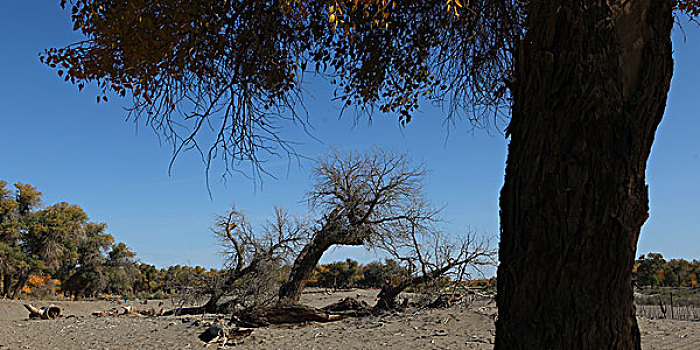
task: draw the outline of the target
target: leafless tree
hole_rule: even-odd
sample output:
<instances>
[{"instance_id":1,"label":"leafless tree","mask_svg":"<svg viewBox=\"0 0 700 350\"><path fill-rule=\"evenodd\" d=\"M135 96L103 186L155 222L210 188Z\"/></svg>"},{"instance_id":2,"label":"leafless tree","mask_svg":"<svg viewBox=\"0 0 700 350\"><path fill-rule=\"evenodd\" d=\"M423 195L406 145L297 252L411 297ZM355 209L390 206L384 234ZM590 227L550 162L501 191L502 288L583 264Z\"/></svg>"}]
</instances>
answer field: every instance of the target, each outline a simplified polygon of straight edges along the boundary
<instances>
[{"instance_id":1,"label":"leafless tree","mask_svg":"<svg viewBox=\"0 0 700 350\"><path fill-rule=\"evenodd\" d=\"M426 172L423 166L412 163L405 154L379 149L372 149L365 152L355 152L345 153L334 151L321 160L314 172L315 184L307 196L311 209L321 214L311 240L303 249L293 264L289 279L280 290L280 303L291 304L298 302L305 283L325 251L335 245L364 245L371 247L386 237L389 237L413 223L431 221L437 212L428 207L423 196L423 182Z\"/></svg>"},{"instance_id":2,"label":"leafless tree","mask_svg":"<svg viewBox=\"0 0 700 350\"><path fill-rule=\"evenodd\" d=\"M290 264L291 260L308 240L308 225L304 220L293 217L285 210L276 207L274 218L263 225L259 233L255 231L242 213L233 206L226 215L218 215L213 231L223 247L222 253L226 260L226 268L223 275L207 283L201 292L210 298L203 306L177 310L177 314L213 313L230 310L234 305L250 306L251 304L260 305L268 304L276 298L281 278L282 266ZM226 297L233 297L225 303L219 303Z\"/></svg>"},{"instance_id":3,"label":"leafless tree","mask_svg":"<svg viewBox=\"0 0 700 350\"><path fill-rule=\"evenodd\" d=\"M397 309L397 296L407 288L429 283L437 284L446 277L450 277L457 282L470 277L470 272L480 272L480 267L493 264L497 252L490 247L489 239L477 236L471 229L464 235L460 237L451 237L431 224L427 225L417 222L409 222L410 226L392 235L384 236L375 246L389 254L403 265L410 275L400 280L387 283L380 291L375 309Z\"/></svg>"},{"instance_id":4,"label":"leafless tree","mask_svg":"<svg viewBox=\"0 0 700 350\"><path fill-rule=\"evenodd\" d=\"M453 274L459 280L467 272L466 268L491 263L494 253L485 240L479 240L470 232L460 239L452 239L438 229L438 211L423 195L423 182L426 172L423 166L414 164L405 154L378 149L372 149L365 152L342 153L334 151L321 160L314 172L315 184L307 194L312 213L320 214L315 226L291 216L277 207L274 219L264 225L258 235L239 210L233 208L225 215L218 217L214 231L221 243L227 260L227 274L208 287L209 302L200 307L187 309L186 313L218 312L231 310L231 305L256 306L237 312L238 319L245 318L254 309L267 315L273 314L287 321L297 321L295 314L286 314L292 306L298 302L305 284L324 252L334 245L364 245L370 248L385 251L403 264L410 273L408 277L395 284L388 284L382 289L377 309L396 308L396 297L407 288L430 282ZM279 287L277 295L271 293L280 281L280 266L291 265L288 280ZM226 296L233 296L232 301L220 303ZM270 305L277 297L279 302L277 306ZM319 310L305 310L315 315Z\"/></svg>"}]
</instances>

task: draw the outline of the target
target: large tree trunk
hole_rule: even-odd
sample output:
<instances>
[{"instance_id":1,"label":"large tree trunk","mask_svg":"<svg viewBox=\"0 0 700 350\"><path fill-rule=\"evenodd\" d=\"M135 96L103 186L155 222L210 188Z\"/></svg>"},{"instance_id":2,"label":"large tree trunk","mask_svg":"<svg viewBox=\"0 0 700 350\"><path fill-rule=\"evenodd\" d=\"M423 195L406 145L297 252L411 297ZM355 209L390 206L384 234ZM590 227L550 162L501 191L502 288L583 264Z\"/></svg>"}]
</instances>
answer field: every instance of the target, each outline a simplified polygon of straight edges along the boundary
<instances>
[{"instance_id":1,"label":"large tree trunk","mask_svg":"<svg viewBox=\"0 0 700 350\"><path fill-rule=\"evenodd\" d=\"M326 223L314 236L310 243L305 246L295 260L288 281L281 286L279 293L279 301L281 305L286 305L298 303L307 280L311 277L312 273L322 256L324 252L334 245L363 245L365 240L369 235L369 231L364 229L364 227L350 228L342 222L342 220L331 214Z\"/></svg>"},{"instance_id":2,"label":"large tree trunk","mask_svg":"<svg viewBox=\"0 0 700 350\"><path fill-rule=\"evenodd\" d=\"M640 230L649 213L645 169L655 132L663 115L672 72L671 34L673 0L597 1L554 1L530 1L527 6L526 35L517 52L513 114L508 131L511 136L505 181L500 200L502 226L497 301L499 312L496 328L496 349L640 349L640 336L635 317L631 275Z\"/></svg>"}]
</instances>

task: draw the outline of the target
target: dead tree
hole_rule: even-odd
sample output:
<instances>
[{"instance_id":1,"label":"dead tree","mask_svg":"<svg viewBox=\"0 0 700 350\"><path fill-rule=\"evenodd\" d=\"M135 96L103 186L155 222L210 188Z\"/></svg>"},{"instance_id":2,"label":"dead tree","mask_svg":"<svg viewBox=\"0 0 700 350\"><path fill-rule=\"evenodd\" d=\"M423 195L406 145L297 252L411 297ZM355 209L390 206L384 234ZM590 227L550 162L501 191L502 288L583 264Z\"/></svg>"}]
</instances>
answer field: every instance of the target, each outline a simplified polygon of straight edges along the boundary
<instances>
[{"instance_id":1,"label":"dead tree","mask_svg":"<svg viewBox=\"0 0 700 350\"><path fill-rule=\"evenodd\" d=\"M327 310L310 307L302 305L279 305L275 306L257 306L245 309L232 317L232 323L243 325L246 327L262 327L274 324L288 324L312 322L330 322L342 319L344 315L330 312Z\"/></svg>"},{"instance_id":2,"label":"dead tree","mask_svg":"<svg viewBox=\"0 0 700 350\"><path fill-rule=\"evenodd\" d=\"M346 153L334 152L321 160L314 172L315 184L307 196L312 210L323 213L310 242L304 247L294 263L287 282L279 289L279 300L281 304L293 304L298 302L305 284L324 252L334 245L370 246L382 236L392 235L396 227L405 225L409 221L431 220L435 212L416 211L417 204L422 203L422 182L425 176L425 169L420 165L412 164L405 154L396 153L379 149L375 149L362 153Z\"/></svg>"},{"instance_id":3,"label":"dead tree","mask_svg":"<svg viewBox=\"0 0 700 350\"><path fill-rule=\"evenodd\" d=\"M488 240L484 238L478 239L473 232L469 231L460 239L452 238L431 225L427 226L417 222L410 222L408 227L399 234L384 237L376 246L387 252L410 272L408 276L398 281L392 281L383 286L378 295L378 300L373 309L378 310L388 310L400 307L397 301L398 295L410 287L414 287L428 283L436 283L448 277L452 277L457 281L468 277L470 270L479 271L480 266L494 264L495 250L490 248Z\"/></svg>"},{"instance_id":4,"label":"dead tree","mask_svg":"<svg viewBox=\"0 0 700 350\"><path fill-rule=\"evenodd\" d=\"M308 240L307 225L303 220L291 217L284 209L275 208L275 218L263 225L261 233L256 233L242 213L234 207L225 215L219 216L213 231L221 243L226 260L227 268L222 276L205 284L199 294L209 298L205 304L197 307L181 308L168 312L174 314L194 314L228 312L235 305L247 306L268 304L276 299L278 284L280 267L291 262L291 257L295 256L299 249ZM222 305L221 301L226 297L233 297Z\"/></svg>"}]
</instances>

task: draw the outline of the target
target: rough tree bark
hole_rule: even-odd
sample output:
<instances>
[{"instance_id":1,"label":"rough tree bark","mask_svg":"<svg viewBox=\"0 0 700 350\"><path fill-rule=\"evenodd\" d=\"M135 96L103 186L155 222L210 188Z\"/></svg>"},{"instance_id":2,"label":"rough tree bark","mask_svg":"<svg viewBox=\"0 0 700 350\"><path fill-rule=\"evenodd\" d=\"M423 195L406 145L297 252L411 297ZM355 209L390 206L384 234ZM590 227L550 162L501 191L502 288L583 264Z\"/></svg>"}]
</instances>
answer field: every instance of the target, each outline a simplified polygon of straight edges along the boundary
<instances>
[{"instance_id":1,"label":"rough tree bark","mask_svg":"<svg viewBox=\"0 0 700 350\"><path fill-rule=\"evenodd\" d=\"M500 200L502 227L498 276L496 349L640 349L640 336L635 317L631 275L640 228L648 216L648 196L645 181L646 164L657 127L663 116L673 66L670 37L673 0L597 1L555 1L530 1L527 6L527 33L517 52L513 114L508 131L511 135L505 181Z\"/></svg>"}]
</instances>

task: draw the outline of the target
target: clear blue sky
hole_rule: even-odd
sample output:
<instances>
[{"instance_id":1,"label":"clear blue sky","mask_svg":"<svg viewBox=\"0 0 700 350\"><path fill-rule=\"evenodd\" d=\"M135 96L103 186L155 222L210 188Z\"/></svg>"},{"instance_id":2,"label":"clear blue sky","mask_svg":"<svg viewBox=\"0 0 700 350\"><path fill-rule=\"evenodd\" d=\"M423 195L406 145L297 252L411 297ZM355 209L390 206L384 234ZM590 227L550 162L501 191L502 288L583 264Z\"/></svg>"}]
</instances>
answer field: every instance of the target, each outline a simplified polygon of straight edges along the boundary
<instances>
[{"instance_id":1,"label":"clear blue sky","mask_svg":"<svg viewBox=\"0 0 700 350\"><path fill-rule=\"evenodd\" d=\"M288 208L293 213L303 214L307 211L303 196L310 183L311 161L289 167L283 158L267 166L279 179L266 179L261 190L245 177L231 177L225 184L214 174L211 179L213 199L209 197L205 185L204 166L195 154L185 154L176 161L172 174L168 175L171 148L161 144L149 129L137 130L131 122L124 122L126 101L113 99L107 104L95 104L95 90L88 88L79 93L75 86L65 83L51 70L39 62L37 55L44 48L63 45L80 38L70 30L69 13L58 8L58 0L1 1L0 43L0 178L11 183L19 181L36 185L44 194L44 203L67 201L81 205L93 220L108 223L110 233L133 248L142 261L162 266L177 264L219 266L221 261L210 228L215 214L222 213L233 203L244 210L253 223L259 223L269 217L275 204ZM482 234L498 237L498 196L503 180L507 141L495 130L490 134L478 130L472 133L469 124L461 123L447 134L443 111L426 106L406 129L399 128L395 120L377 116L371 126L363 122L356 126L352 118L338 119L338 108L330 101L327 84L313 80L306 87L313 96L306 101L317 142L292 127L283 131L283 138L303 143L296 150L312 159L332 147L350 150L381 146L407 152L430 169L427 192L435 204L446 207L443 213L448 229L457 233L466 231L468 224ZM700 141L699 132L700 72L700 30L686 24L684 35L676 28L674 38L676 67L666 115L658 131L648 169L651 199L651 217L644 226L638 249L639 253L660 252L669 257L700 258ZM332 251L324 256L324 262L348 257L364 261L373 258L361 249Z\"/></svg>"}]
</instances>

